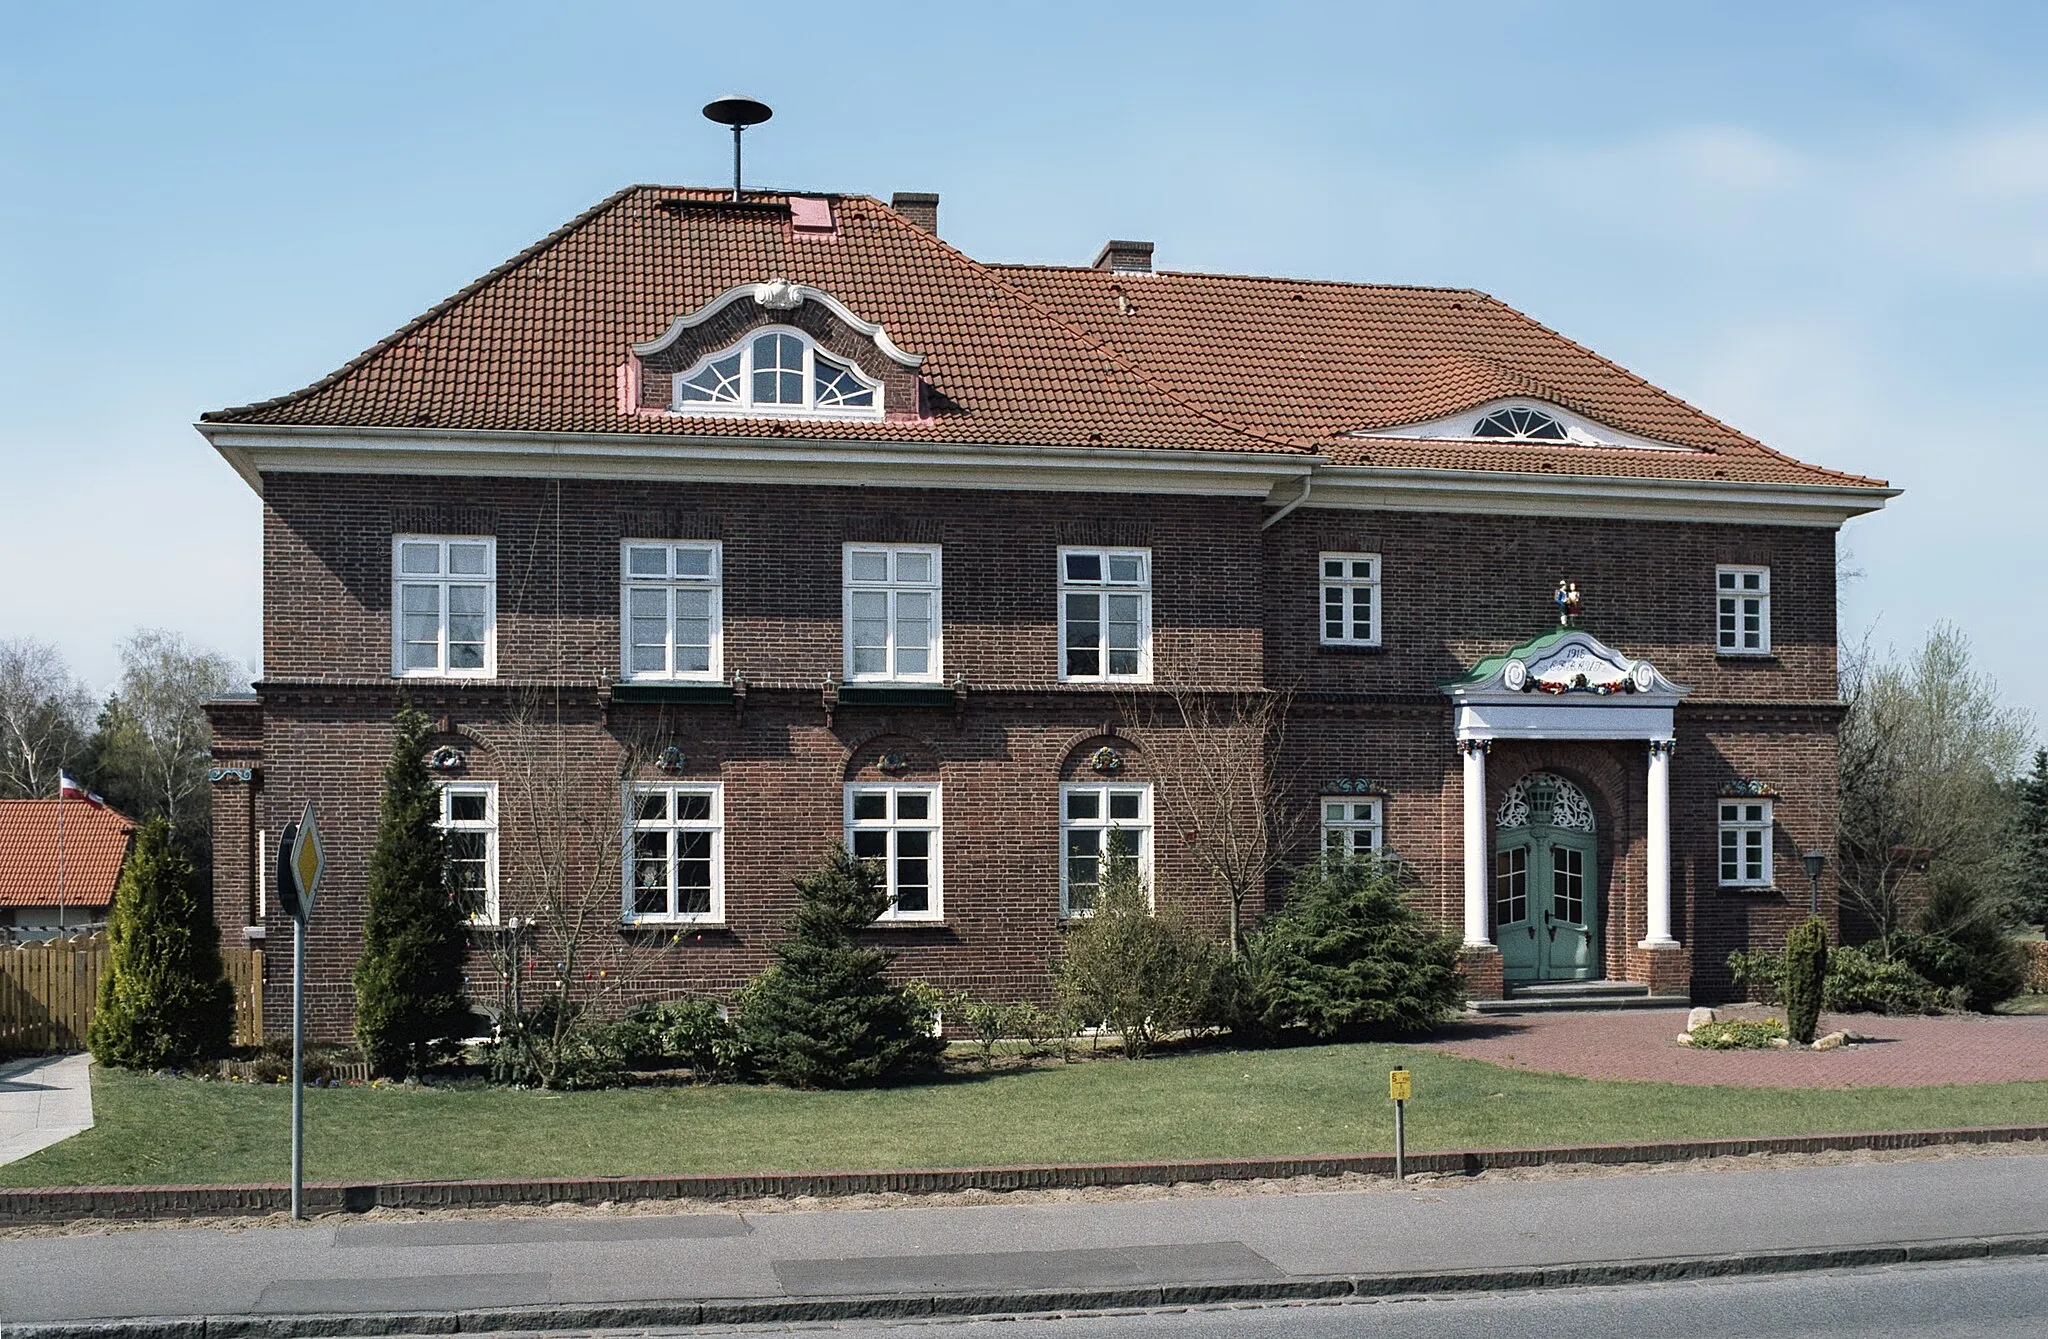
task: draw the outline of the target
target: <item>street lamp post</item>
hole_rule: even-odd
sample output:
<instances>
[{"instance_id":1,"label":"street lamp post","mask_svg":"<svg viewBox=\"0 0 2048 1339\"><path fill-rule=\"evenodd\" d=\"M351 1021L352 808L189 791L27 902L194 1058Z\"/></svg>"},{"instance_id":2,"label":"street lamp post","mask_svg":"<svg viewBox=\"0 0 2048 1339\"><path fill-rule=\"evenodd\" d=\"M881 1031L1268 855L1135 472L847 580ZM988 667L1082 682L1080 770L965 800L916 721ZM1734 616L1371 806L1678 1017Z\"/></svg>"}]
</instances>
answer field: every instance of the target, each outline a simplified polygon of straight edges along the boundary
<instances>
[{"instance_id":1,"label":"street lamp post","mask_svg":"<svg viewBox=\"0 0 2048 1339\"><path fill-rule=\"evenodd\" d=\"M1826 861L1826 852L1821 850L1814 850L1803 853L1803 864L1809 879L1811 900L1811 915L1817 919L1820 913L1819 884Z\"/></svg>"}]
</instances>

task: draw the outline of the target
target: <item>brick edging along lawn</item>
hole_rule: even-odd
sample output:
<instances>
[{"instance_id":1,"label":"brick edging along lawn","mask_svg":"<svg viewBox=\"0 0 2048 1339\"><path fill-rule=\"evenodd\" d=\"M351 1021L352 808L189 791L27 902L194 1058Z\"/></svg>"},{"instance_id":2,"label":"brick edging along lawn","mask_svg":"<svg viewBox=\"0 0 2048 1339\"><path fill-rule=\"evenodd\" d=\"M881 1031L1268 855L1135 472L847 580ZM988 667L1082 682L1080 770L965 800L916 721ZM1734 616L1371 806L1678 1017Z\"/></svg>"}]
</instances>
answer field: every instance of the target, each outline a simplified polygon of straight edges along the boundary
<instances>
[{"instance_id":1,"label":"brick edging along lawn","mask_svg":"<svg viewBox=\"0 0 2048 1339\"><path fill-rule=\"evenodd\" d=\"M305 1207L313 1213L391 1208L428 1209L688 1200L713 1202L773 1197L827 1197L882 1193L931 1194L979 1189L994 1192L1393 1173L1393 1157L1387 1153L876 1171L661 1175L644 1177L310 1183L306 1186ZM1890 1150L2048 1141L2048 1125L2010 1126L1416 1153L1407 1158L1410 1172L1473 1175L1485 1170L1542 1166L1665 1163L1758 1155ZM96 1219L136 1220L265 1215L289 1210L289 1187L270 1183L202 1186L76 1187L0 1190L0 1223L26 1224Z\"/></svg>"}]
</instances>

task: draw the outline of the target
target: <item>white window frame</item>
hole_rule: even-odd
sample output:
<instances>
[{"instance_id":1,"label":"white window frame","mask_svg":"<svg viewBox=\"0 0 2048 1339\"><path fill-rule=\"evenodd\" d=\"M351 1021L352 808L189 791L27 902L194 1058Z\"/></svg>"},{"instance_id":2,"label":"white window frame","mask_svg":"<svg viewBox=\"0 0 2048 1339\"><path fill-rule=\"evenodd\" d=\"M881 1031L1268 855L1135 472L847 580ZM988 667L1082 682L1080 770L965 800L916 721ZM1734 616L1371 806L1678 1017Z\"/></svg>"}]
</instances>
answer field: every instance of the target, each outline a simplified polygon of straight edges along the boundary
<instances>
[{"instance_id":1,"label":"white window frame","mask_svg":"<svg viewBox=\"0 0 2048 1339\"><path fill-rule=\"evenodd\" d=\"M847 358L819 349L814 338L802 331L787 325L771 325L753 328L737 341L703 357L673 378L669 412L686 416L877 421L885 417L884 386ZM756 340L771 334L795 337L803 347L802 374L803 404L757 403L754 398L754 351ZM736 354L740 357L737 401L686 401L681 398L683 387L712 364L732 358ZM872 392L872 404L867 406L817 406L817 362L821 360L850 374L855 381Z\"/></svg>"},{"instance_id":2,"label":"white window frame","mask_svg":"<svg viewBox=\"0 0 2048 1339\"><path fill-rule=\"evenodd\" d=\"M1722 565L1716 568L1716 645L1718 654L1725 656L1768 656L1772 654L1770 604L1770 568L1765 566ZM1743 645L1748 631L1743 626L1744 619L1753 615L1757 620L1759 645Z\"/></svg>"},{"instance_id":3,"label":"white window frame","mask_svg":"<svg viewBox=\"0 0 2048 1339\"><path fill-rule=\"evenodd\" d=\"M1353 855L1358 854L1380 855L1385 849L1384 799L1380 797L1351 794L1325 794L1319 798L1320 827L1323 851L1327 854ZM1332 809L1341 804L1344 808L1343 816L1332 816ZM1361 833L1368 838L1362 850L1355 839Z\"/></svg>"},{"instance_id":4,"label":"white window frame","mask_svg":"<svg viewBox=\"0 0 2048 1339\"><path fill-rule=\"evenodd\" d=\"M943 681L943 591L942 554L940 545L845 543L842 549L842 587L843 675L848 683L934 683ZM886 668L880 672L855 670L854 601L857 593L883 595L887 603ZM929 596L930 626L926 671L905 673L898 670L898 606L900 597L906 594ZM903 580L897 575L900 556L917 555L929 558L929 580L922 581ZM856 579L854 572L856 556L884 555L888 576L884 579Z\"/></svg>"},{"instance_id":5,"label":"white window frame","mask_svg":"<svg viewBox=\"0 0 2048 1339\"><path fill-rule=\"evenodd\" d=\"M500 813L497 781L438 781L440 812L437 826L444 836L458 832L480 832L485 834L485 888L484 907L479 913L466 918L467 925L494 926L500 923ZM486 817L481 820L457 820L452 817L452 802L455 795L482 795L486 801Z\"/></svg>"},{"instance_id":6,"label":"white window frame","mask_svg":"<svg viewBox=\"0 0 2048 1339\"><path fill-rule=\"evenodd\" d=\"M722 542L702 540L625 539L620 546L621 601L620 608L621 680L632 682L722 682ZM708 592L709 625L708 666L705 670L676 670L677 597L684 591ZM664 596L664 668L641 670L634 667L634 617L632 608L635 592L659 591ZM631 570L634 550L664 550L665 571L662 575L636 574ZM708 575L679 575L678 551L700 551L709 553Z\"/></svg>"},{"instance_id":7,"label":"white window frame","mask_svg":"<svg viewBox=\"0 0 2048 1339\"><path fill-rule=\"evenodd\" d=\"M1358 647L1379 647L1382 643L1381 600L1382 562L1379 553L1339 552L1321 552L1318 559L1318 609L1317 616L1320 644L1327 646ZM1366 592L1369 635L1362 637L1356 634L1357 592ZM1330 636L1330 600L1333 592L1340 592L1341 636ZM1370 563L1369 574L1363 578L1355 575L1358 563ZM1340 574L1333 576L1329 570L1334 563L1343 565Z\"/></svg>"},{"instance_id":8,"label":"white window frame","mask_svg":"<svg viewBox=\"0 0 2048 1339\"><path fill-rule=\"evenodd\" d=\"M630 925L670 924L721 925L725 923L723 785L717 782L637 782L626 785L623 798L622 923ZM710 835L710 884L707 910L701 912L679 911L680 893L676 882L679 859L678 833L707 831ZM657 830L669 835L665 861L667 877L667 911L644 912L637 910L638 833ZM701 819L677 817L677 797L708 798L708 816ZM639 800L656 793L666 796L666 816L660 819L641 819Z\"/></svg>"},{"instance_id":9,"label":"white window frame","mask_svg":"<svg viewBox=\"0 0 2048 1339\"><path fill-rule=\"evenodd\" d=\"M1746 796L1725 796L1718 799L1717 852L1717 871L1721 887L1766 888L1775 886L1775 855L1773 802L1769 799ZM1735 877L1729 877L1729 855L1732 848L1735 859Z\"/></svg>"},{"instance_id":10,"label":"white window frame","mask_svg":"<svg viewBox=\"0 0 2048 1339\"><path fill-rule=\"evenodd\" d=\"M496 555L494 536L399 534L392 537L391 629L392 675L399 678L491 678L496 676ZM451 588L481 586L485 593L485 628L481 666L457 669L449 667L449 647ZM437 660L434 666L409 668L406 664L407 636L405 602L407 588L430 588L436 590ZM450 547L462 545L482 545L485 551L483 574L455 574L450 571ZM437 546L436 572L407 574L403 566L407 546Z\"/></svg>"},{"instance_id":11,"label":"white window frame","mask_svg":"<svg viewBox=\"0 0 2048 1339\"><path fill-rule=\"evenodd\" d=\"M886 833L886 854L879 859L890 903L876 919L881 922L936 922L944 920L942 859L943 833L941 786L937 783L907 782L845 783L843 795L844 841L849 852L854 852L856 833ZM905 832L927 833L928 907L918 911L901 911L897 905L899 890L899 838ZM886 796L886 816L882 818L855 818L856 797L877 794ZM925 819L904 819L898 815L902 797L919 794L927 799Z\"/></svg>"},{"instance_id":12,"label":"white window frame","mask_svg":"<svg viewBox=\"0 0 2048 1339\"><path fill-rule=\"evenodd\" d=\"M1059 796L1060 840L1058 854L1060 874L1060 912L1062 919L1083 919L1093 914L1094 907L1074 907L1072 899L1069 860L1072 833L1092 831L1096 833L1097 884L1098 890L1107 833L1112 830L1133 830L1139 833L1138 874L1146 883L1148 898L1157 902L1152 880L1154 863L1155 833L1152 784L1147 782L1062 783ZM1139 817L1118 819L1110 817L1110 793L1137 793L1139 797ZM1071 796L1090 793L1097 797L1096 816L1090 820L1071 818Z\"/></svg>"},{"instance_id":13,"label":"white window frame","mask_svg":"<svg viewBox=\"0 0 2048 1339\"><path fill-rule=\"evenodd\" d=\"M1125 547L1061 546L1057 552L1057 594L1058 678L1059 682L1098 683L1150 683L1153 675L1151 601L1152 551L1148 548ZM1107 599L1118 594L1138 597L1138 623L1137 670L1131 673L1111 673L1109 666ZM1098 674L1069 672L1069 596L1092 594L1098 598ZM1095 556L1100 562L1101 577L1094 580L1069 578L1069 558ZM1135 582L1111 580L1112 561L1136 559L1139 575Z\"/></svg>"}]
</instances>

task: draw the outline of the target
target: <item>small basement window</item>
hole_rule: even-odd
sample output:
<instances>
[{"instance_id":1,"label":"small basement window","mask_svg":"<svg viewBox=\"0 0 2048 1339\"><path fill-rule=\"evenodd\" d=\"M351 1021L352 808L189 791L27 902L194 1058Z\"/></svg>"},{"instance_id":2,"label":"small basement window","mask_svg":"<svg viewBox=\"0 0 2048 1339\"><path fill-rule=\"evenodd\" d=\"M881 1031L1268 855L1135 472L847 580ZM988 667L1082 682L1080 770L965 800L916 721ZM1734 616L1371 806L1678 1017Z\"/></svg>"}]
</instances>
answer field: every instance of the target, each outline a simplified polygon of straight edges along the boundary
<instances>
[{"instance_id":1,"label":"small basement window","mask_svg":"<svg viewBox=\"0 0 2048 1339\"><path fill-rule=\"evenodd\" d=\"M754 332L735 346L709 356L675 378L672 402L674 412L714 416L808 417L876 420L883 416L883 387L851 364L820 350L808 335L785 327Z\"/></svg>"}]
</instances>

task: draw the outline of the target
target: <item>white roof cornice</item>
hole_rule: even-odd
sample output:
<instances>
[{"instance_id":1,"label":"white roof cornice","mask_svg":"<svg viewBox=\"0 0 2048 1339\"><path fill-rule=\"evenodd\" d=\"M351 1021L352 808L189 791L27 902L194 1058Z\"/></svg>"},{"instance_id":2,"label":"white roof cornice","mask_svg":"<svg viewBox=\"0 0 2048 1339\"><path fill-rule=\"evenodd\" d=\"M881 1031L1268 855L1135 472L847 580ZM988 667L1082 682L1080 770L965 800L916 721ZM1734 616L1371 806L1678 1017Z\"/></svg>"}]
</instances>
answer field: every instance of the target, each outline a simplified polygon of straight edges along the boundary
<instances>
[{"instance_id":1,"label":"white roof cornice","mask_svg":"<svg viewBox=\"0 0 2048 1339\"><path fill-rule=\"evenodd\" d=\"M696 311L677 318L665 332L655 340L630 346L635 354L643 357L664 351L689 330L704 324L733 303L749 299L771 312L790 311L810 300L825 306L837 319L873 341L884 354L904 367L917 368L924 360L924 355L907 354L892 341L881 324L864 320L826 291L808 284L796 284L780 278L767 282L743 284L727 290Z\"/></svg>"}]
</instances>

